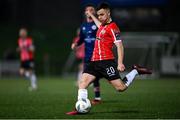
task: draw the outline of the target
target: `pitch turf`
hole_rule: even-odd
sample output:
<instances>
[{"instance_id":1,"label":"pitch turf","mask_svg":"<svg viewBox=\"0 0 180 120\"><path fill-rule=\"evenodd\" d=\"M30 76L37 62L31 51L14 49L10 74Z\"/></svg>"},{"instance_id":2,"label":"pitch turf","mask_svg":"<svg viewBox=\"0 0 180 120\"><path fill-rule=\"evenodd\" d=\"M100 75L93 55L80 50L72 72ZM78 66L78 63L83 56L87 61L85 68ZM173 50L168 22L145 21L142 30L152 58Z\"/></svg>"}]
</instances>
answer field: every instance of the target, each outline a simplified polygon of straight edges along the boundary
<instances>
[{"instance_id":1,"label":"pitch turf","mask_svg":"<svg viewBox=\"0 0 180 120\"><path fill-rule=\"evenodd\" d=\"M74 78L39 78L39 88L37 91L29 92L27 88L28 88L28 83L29 81L21 79L16 79L0 80L0 119L7 118L45 118L60 118L67 119L71 118L78 119L76 118L87 119L102 119L106 119L115 118L113 119L122 118L155 118L153 119L162 118L180 118L180 79L165 79L143 80L137 80L130 86L128 90L122 93L116 92L105 80L101 80L101 89L102 93L103 103L92 107L91 112L85 115L69 116L64 113L73 110L76 99L77 93L77 89L74 84L75 80ZM92 86L89 89L89 98L93 98Z\"/></svg>"}]
</instances>

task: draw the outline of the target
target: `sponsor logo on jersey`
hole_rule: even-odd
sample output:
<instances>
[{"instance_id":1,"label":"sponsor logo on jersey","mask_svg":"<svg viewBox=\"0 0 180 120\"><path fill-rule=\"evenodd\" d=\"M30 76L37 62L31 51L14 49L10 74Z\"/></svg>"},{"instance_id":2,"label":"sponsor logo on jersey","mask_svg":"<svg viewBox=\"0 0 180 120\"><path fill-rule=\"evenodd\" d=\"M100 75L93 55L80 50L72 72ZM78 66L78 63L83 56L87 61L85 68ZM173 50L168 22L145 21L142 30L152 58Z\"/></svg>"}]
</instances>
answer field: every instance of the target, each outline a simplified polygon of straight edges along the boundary
<instances>
[{"instance_id":1,"label":"sponsor logo on jersey","mask_svg":"<svg viewBox=\"0 0 180 120\"><path fill-rule=\"evenodd\" d=\"M88 43L92 43L91 42L95 41L95 38L87 38L83 39Z\"/></svg>"}]
</instances>

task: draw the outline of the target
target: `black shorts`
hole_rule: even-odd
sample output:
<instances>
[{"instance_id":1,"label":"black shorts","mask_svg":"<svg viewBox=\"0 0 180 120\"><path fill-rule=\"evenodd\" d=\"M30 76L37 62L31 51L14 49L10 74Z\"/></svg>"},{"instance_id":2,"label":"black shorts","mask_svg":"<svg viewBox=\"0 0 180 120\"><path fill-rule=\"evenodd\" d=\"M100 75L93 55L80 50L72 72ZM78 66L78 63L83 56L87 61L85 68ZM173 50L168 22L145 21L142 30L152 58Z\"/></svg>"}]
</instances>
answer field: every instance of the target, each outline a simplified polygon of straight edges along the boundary
<instances>
[{"instance_id":1,"label":"black shorts","mask_svg":"<svg viewBox=\"0 0 180 120\"><path fill-rule=\"evenodd\" d=\"M21 66L20 67L24 69L34 69L34 60L27 60L25 61L21 61Z\"/></svg>"},{"instance_id":2,"label":"black shorts","mask_svg":"<svg viewBox=\"0 0 180 120\"><path fill-rule=\"evenodd\" d=\"M92 61L88 63L87 64L84 69L83 73L88 73L97 77L100 78L104 77L105 78L108 80L113 80L118 79L120 78L119 71L117 69L117 62L116 64L115 60L104 60L100 61Z\"/></svg>"},{"instance_id":3,"label":"black shorts","mask_svg":"<svg viewBox=\"0 0 180 120\"><path fill-rule=\"evenodd\" d=\"M88 65L89 67L90 62L84 62L83 67L83 74L85 70L86 68L87 70ZM96 76L96 80L95 78L94 83L98 82L100 79L100 77L98 76ZM101 76L101 78L102 78L102 77Z\"/></svg>"}]
</instances>

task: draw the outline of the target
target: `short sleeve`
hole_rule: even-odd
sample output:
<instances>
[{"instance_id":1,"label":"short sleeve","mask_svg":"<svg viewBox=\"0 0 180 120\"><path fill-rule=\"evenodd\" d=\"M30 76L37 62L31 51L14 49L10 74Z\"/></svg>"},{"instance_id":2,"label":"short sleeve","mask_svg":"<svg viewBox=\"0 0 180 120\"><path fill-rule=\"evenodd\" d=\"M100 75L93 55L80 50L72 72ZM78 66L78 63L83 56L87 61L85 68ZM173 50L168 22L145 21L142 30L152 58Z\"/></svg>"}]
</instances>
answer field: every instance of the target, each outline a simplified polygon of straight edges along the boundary
<instances>
[{"instance_id":1,"label":"short sleeve","mask_svg":"<svg viewBox=\"0 0 180 120\"><path fill-rule=\"evenodd\" d=\"M111 35L114 41L114 43L118 42L122 42L121 38L120 31L116 24L113 24L111 27Z\"/></svg>"},{"instance_id":2,"label":"short sleeve","mask_svg":"<svg viewBox=\"0 0 180 120\"><path fill-rule=\"evenodd\" d=\"M29 38L28 41L29 45L33 45L33 43L32 38Z\"/></svg>"}]
</instances>

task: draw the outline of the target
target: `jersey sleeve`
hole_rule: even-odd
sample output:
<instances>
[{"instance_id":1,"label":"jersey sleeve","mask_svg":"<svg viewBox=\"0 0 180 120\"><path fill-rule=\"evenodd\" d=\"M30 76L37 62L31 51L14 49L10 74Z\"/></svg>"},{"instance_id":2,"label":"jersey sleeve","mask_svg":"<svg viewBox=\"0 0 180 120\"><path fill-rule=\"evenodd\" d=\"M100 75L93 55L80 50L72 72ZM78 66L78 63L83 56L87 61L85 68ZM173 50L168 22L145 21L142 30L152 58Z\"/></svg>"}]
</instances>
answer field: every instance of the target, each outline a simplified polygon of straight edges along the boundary
<instances>
[{"instance_id":1,"label":"jersey sleeve","mask_svg":"<svg viewBox=\"0 0 180 120\"><path fill-rule=\"evenodd\" d=\"M33 41L31 37L29 37L28 40L28 44L29 48L31 46L33 46Z\"/></svg>"},{"instance_id":2,"label":"jersey sleeve","mask_svg":"<svg viewBox=\"0 0 180 120\"><path fill-rule=\"evenodd\" d=\"M111 27L110 32L112 37L114 41L114 43L118 42L122 42L121 35L120 36L120 31L116 24L113 24Z\"/></svg>"},{"instance_id":3,"label":"jersey sleeve","mask_svg":"<svg viewBox=\"0 0 180 120\"><path fill-rule=\"evenodd\" d=\"M78 46L82 44L84 41L85 36L82 29L82 25L80 29L79 41L77 43Z\"/></svg>"},{"instance_id":4,"label":"jersey sleeve","mask_svg":"<svg viewBox=\"0 0 180 120\"><path fill-rule=\"evenodd\" d=\"M72 44L73 43L78 43L79 41L79 36L76 36L73 40Z\"/></svg>"},{"instance_id":5,"label":"jersey sleeve","mask_svg":"<svg viewBox=\"0 0 180 120\"><path fill-rule=\"evenodd\" d=\"M33 43L33 40L30 36L28 39L27 49L28 48L29 49L33 49L34 51L35 47Z\"/></svg>"}]
</instances>

